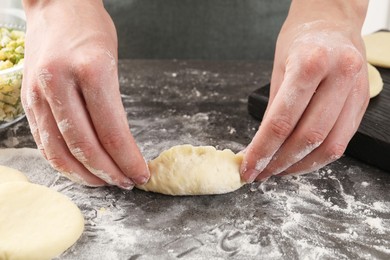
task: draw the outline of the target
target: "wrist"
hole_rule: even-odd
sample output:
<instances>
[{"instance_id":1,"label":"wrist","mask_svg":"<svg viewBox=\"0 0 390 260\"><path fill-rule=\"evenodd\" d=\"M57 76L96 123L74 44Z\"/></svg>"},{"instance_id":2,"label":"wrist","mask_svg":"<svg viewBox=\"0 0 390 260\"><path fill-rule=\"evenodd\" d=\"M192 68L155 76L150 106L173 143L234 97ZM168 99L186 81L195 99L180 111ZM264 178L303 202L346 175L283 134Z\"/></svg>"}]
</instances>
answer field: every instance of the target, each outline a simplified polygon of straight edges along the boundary
<instances>
[{"instance_id":1,"label":"wrist","mask_svg":"<svg viewBox=\"0 0 390 260\"><path fill-rule=\"evenodd\" d=\"M294 17L295 20L302 20L302 22L321 20L328 21L334 23L338 23L342 25L348 25L352 27L360 30L364 22L367 10L368 4L368 0L354 0L350 1L340 0L293 0L289 12L289 17Z\"/></svg>"},{"instance_id":2,"label":"wrist","mask_svg":"<svg viewBox=\"0 0 390 260\"><path fill-rule=\"evenodd\" d=\"M72 5L76 6L81 5L79 6L92 5L99 5L103 6L103 0L81 0L83 1L77 0L56 1L54 0L22 0L23 6L27 16L35 11L45 9L50 6L59 6Z\"/></svg>"},{"instance_id":3,"label":"wrist","mask_svg":"<svg viewBox=\"0 0 390 260\"><path fill-rule=\"evenodd\" d=\"M27 13L31 10L35 8L38 8L46 5L51 1L49 0L22 0L22 2L25 12Z\"/></svg>"}]
</instances>

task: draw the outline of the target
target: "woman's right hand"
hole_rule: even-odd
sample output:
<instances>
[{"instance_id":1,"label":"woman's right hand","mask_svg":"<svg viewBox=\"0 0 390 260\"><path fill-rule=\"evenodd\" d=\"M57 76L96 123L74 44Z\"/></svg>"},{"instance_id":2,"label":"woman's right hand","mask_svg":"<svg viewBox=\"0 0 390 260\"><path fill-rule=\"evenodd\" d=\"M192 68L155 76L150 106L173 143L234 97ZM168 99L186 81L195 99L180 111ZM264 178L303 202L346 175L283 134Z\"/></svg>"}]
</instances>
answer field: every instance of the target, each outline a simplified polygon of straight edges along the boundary
<instances>
[{"instance_id":1,"label":"woman's right hand","mask_svg":"<svg viewBox=\"0 0 390 260\"><path fill-rule=\"evenodd\" d=\"M24 0L27 22L23 86L22 87L22 101L33 136L39 149L52 166L70 179L90 186L115 185L129 190L136 184L143 184L149 179L149 170L129 130L127 119L121 100L119 88L117 62L117 37L114 25L101 0L86 0L48 1Z\"/></svg>"}]
</instances>

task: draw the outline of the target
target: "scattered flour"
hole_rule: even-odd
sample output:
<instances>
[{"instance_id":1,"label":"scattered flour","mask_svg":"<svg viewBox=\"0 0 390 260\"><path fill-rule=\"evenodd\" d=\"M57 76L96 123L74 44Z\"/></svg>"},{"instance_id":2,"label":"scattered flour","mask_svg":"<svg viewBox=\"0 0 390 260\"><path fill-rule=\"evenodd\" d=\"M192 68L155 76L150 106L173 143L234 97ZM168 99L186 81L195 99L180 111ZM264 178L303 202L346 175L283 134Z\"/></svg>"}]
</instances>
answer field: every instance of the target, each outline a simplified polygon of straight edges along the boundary
<instances>
[{"instance_id":1,"label":"scattered flour","mask_svg":"<svg viewBox=\"0 0 390 260\"><path fill-rule=\"evenodd\" d=\"M377 229L379 233L384 233L385 231L385 229L383 225L382 220L378 218L366 217L367 218L363 221L367 224L372 228L375 229Z\"/></svg>"},{"instance_id":2,"label":"scattered flour","mask_svg":"<svg viewBox=\"0 0 390 260\"><path fill-rule=\"evenodd\" d=\"M305 157L315 149L320 146L322 142L319 142L315 143L308 145L303 149L294 155L294 161L299 161L303 159Z\"/></svg>"},{"instance_id":3,"label":"scattered flour","mask_svg":"<svg viewBox=\"0 0 390 260\"><path fill-rule=\"evenodd\" d=\"M372 258L383 259L390 255L390 206L390 201L369 201L363 198L364 190L358 191L352 188L360 186L361 180L353 185L350 179L359 174L346 168L346 172L330 171L326 168L305 176L285 178L270 178L267 182L248 185L233 193L219 196L189 197L172 197L138 191L126 191L115 188L89 188L73 183L57 174L34 149L2 149L0 153L0 163L18 169L26 174L31 182L43 184L69 196L81 209L86 219L85 231L80 240L59 259L191 259L256 259L260 256L267 259L349 259ZM383 181L369 183L373 186L383 184Z\"/></svg>"},{"instance_id":4,"label":"scattered flour","mask_svg":"<svg viewBox=\"0 0 390 260\"><path fill-rule=\"evenodd\" d=\"M65 119L63 120L58 123L58 127L61 133L64 134L71 126L68 120L69 119Z\"/></svg>"},{"instance_id":5,"label":"scattered flour","mask_svg":"<svg viewBox=\"0 0 390 260\"><path fill-rule=\"evenodd\" d=\"M255 170L260 171L264 170L267 165L268 165L272 158L273 157L265 157L267 158L262 158L257 161L256 160Z\"/></svg>"},{"instance_id":6,"label":"scattered flour","mask_svg":"<svg viewBox=\"0 0 390 260\"><path fill-rule=\"evenodd\" d=\"M48 86L53 77L53 75L46 69L41 69L43 70L39 71L38 75L37 75L39 87L43 89L44 91Z\"/></svg>"},{"instance_id":7,"label":"scattered flour","mask_svg":"<svg viewBox=\"0 0 390 260\"><path fill-rule=\"evenodd\" d=\"M81 148L75 148L71 150L72 155L75 156L76 159L80 161L80 162L84 164L88 162L87 158L85 157L84 153Z\"/></svg>"},{"instance_id":8,"label":"scattered flour","mask_svg":"<svg viewBox=\"0 0 390 260\"><path fill-rule=\"evenodd\" d=\"M47 145L49 141L49 137L50 137L48 132L45 130L41 130L40 133L40 138L43 146Z\"/></svg>"},{"instance_id":9,"label":"scattered flour","mask_svg":"<svg viewBox=\"0 0 390 260\"><path fill-rule=\"evenodd\" d=\"M76 173L62 172L60 174L66 177L76 183L83 185L90 186L86 181L85 183L85 180Z\"/></svg>"},{"instance_id":10,"label":"scattered flour","mask_svg":"<svg viewBox=\"0 0 390 260\"><path fill-rule=\"evenodd\" d=\"M92 173L96 176L101 179L107 183L112 185L116 185L116 184L112 178L105 172L103 170L99 170L87 165L84 166Z\"/></svg>"},{"instance_id":11,"label":"scattered flour","mask_svg":"<svg viewBox=\"0 0 390 260\"><path fill-rule=\"evenodd\" d=\"M250 184L233 193L219 196L181 197L171 197L134 190L128 191L113 187L99 188L89 188L71 182L54 171L35 149L1 149L0 154L0 163L15 168L26 173L31 181L50 187L70 197L82 209L86 222L86 228L80 240L59 259L205 259L389 259L390 253L390 202L386 192L390 189L388 175L376 175L370 172L359 172L351 166L342 170L326 168L304 176L279 178L271 177L267 182ZM257 129L250 116L246 114L246 87L234 102L225 93L230 90L224 87L232 82L237 82L237 78L251 86L256 86L265 82L257 82L247 74L225 73L221 75L202 69L169 70L164 79L157 82L150 77L148 70L129 76L123 73L119 79L120 84L132 87L132 92L122 96L131 130L146 159L152 159L164 150L178 144L189 143L195 145L214 145L220 149L229 148L236 152L245 148L244 140L250 141ZM226 126L226 121L235 129L245 129L238 140ZM364 180L370 184L370 196L361 184ZM186 77L185 85L190 87L184 94L181 88ZM29 143L22 137L18 139L21 145ZM156 106L162 109L156 114Z\"/></svg>"}]
</instances>

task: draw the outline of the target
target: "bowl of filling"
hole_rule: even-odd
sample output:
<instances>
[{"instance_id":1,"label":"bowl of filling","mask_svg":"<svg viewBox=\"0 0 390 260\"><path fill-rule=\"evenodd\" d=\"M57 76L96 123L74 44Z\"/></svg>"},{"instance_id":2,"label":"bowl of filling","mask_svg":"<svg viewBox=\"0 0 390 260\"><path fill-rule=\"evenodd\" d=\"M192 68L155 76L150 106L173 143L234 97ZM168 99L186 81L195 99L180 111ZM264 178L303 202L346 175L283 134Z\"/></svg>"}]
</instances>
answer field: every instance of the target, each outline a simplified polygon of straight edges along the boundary
<instances>
[{"instance_id":1,"label":"bowl of filling","mask_svg":"<svg viewBox=\"0 0 390 260\"><path fill-rule=\"evenodd\" d=\"M0 129L7 127L21 120L24 116L24 112L21 103L21 99L20 97L23 73L24 50L25 32L25 21L24 16L21 10L5 9L1 9L0 12Z\"/></svg>"}]
</instances>

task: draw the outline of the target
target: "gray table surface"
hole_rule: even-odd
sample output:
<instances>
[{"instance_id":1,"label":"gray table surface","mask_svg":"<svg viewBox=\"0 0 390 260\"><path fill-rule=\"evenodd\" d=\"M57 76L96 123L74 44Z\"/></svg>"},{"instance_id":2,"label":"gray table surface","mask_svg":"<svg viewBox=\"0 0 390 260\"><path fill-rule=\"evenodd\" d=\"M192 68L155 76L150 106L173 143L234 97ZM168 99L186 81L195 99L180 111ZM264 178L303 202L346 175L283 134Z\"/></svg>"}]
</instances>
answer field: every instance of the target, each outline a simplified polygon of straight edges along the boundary
<instances>
[{"instance_id":1,"label":"gray table surface","mask_svg":"<svg viewBox=\"0 0 390 260\"><path fill-rule=\"evenodd\" d=\"M273 259L390 259L390 174L346 156L321 170L299 177L273 178L265 183L248 185L229 195L174 197L134 190L124 191L113 187L89 188L74 184L57 174L40 156L35 148L26 119L0 132L0 163L25 171L31 181L51 187L70 197L81 208L86 220L85 231L79 241L58 259ZM272 66L270 62L223 62L119 60L119 78L125 107L131 129L146 159L152 159L165 149L178 144L208 145L240 151L248 144L255 133L259 123L247 114L247 95L269 80Z\"/></svg>"}]
</instances>

